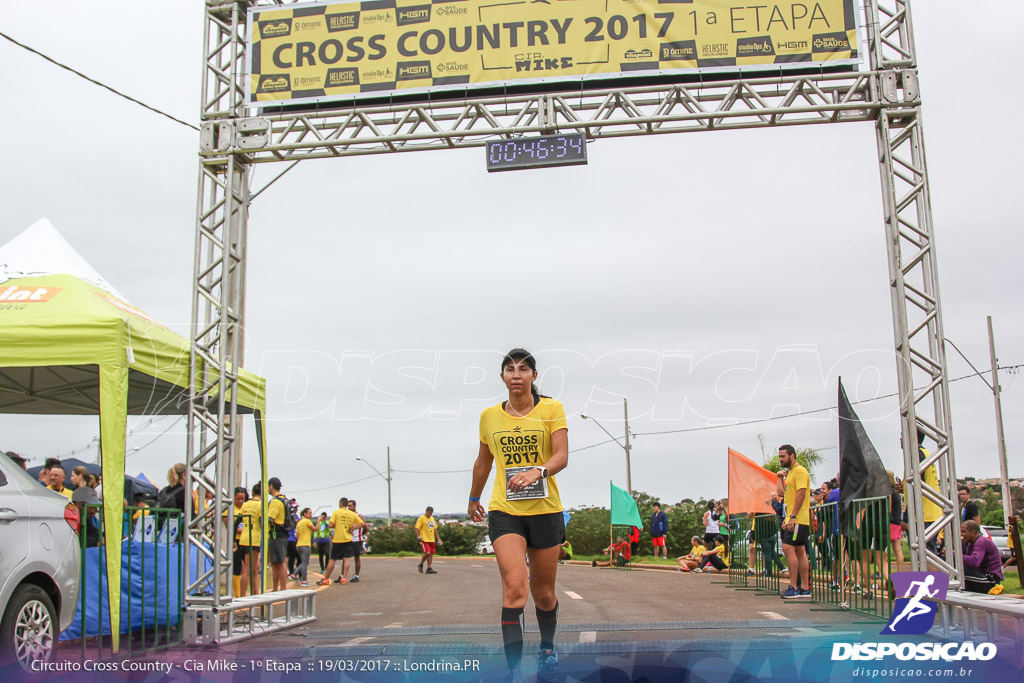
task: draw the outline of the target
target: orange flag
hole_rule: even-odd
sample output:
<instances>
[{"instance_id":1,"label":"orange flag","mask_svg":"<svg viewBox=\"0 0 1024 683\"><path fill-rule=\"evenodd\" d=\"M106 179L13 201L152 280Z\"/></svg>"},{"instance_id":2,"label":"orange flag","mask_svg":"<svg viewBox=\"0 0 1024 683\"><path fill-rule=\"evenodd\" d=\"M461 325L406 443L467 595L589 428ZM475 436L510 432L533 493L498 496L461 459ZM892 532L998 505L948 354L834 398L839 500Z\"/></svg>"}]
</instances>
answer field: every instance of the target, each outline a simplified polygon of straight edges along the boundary
<instances>
[{"instance_id":1,"label":"orange flag","mask_svg":"<svg viewBox=\"0 0 1024 683\"><path fill-rule=\"evenodd\" d=\"M730 448L728 452L728 509L731 514L751 512L760 513L772 513L774 509L766 502L776 490L776 475L738 452Z\"/></svg>"}]
</instances>

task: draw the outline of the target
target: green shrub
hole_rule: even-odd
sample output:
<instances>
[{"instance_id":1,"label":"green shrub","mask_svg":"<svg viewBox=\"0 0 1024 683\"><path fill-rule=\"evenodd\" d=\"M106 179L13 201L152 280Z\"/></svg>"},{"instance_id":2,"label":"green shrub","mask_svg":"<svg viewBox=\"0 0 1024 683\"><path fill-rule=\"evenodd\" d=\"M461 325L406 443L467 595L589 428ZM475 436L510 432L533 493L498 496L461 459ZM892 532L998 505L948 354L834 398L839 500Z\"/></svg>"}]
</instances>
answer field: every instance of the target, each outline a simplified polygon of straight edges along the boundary
<instances>
[{"instance_id":1,"label":"green shrub","mask_svg":"<svg viewBox=\"0 0 1024 683\"><path fill-rule=\"evenodd\" d=\"M449 555L477 555L477 546L487 532L485 527L446 524L439 526L437 531L443 543L438 549L438 554Z\"/></svg>"},{"instance_id":2,"label":"green shrub","mask_svg":"<svg viewBox=\"0 0 1024 683\"><path fill-rule=\"evenodd\" d=\"M598 555L609 545L610 531L610 511L604 508L571 509L572 518L566 530L566 534L576 555ZM662 508L668 517L668 529L666 537L666 548L670 557L690 552L690 539L695 535L703 537L704 527L701 521L707 502L702 499L695 503L689 500L673 506L662 501ZM652 553L652 542L649 526L653 511L654 497L637 490L634 495L643 525L639 542L640 554L647 555ZM625 533L617 529L616 534Z\"/></svg>"},{"instance_id":3,"label":"green shrub","mask_svg":"<svg viewBox=\"0 0 1024 683\"><path fill-rule=\"evenodd\" d=\"M372 552L376 554L382 554L414 550L418 548L414 529L410 527L395 527L379 526L370 530L368 537Z\"/></svg>"}]
</instances>

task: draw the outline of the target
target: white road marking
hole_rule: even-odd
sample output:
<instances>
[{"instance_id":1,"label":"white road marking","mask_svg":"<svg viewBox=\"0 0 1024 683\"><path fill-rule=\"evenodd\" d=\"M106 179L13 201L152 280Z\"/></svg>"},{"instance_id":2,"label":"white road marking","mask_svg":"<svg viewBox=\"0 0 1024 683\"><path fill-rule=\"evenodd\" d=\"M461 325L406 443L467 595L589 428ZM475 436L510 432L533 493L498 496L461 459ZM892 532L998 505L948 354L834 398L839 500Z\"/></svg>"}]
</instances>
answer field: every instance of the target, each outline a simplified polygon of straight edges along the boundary
<instances>
[{"instance_id":1,"label":"white road marking","mask_svg":"<svg viewBox=\"0 0 1024 683\"><path fill-rule=\"evenodd\" d=\"M373 637L357 637L341 643L343 645L357 645L373 639Z\"/></svg>"},{"instance_id":2,"label":"white road marking","mask_svg":"<svg viewBox=\"0 0 1024 683\"><path fill-rule=\"evenodd\" d=\"M564 591L565 594L572 599L577 600L582 600L583 598L579 595L576 593L572 591Z\"/></svg>"},{"instance_id":3,"label":"white road marking","mask_svg":"<svg viewBox=\"0 0 1024 683\"><path fill-rule=\"evenodd\" d=\"M395 622L393 623L385 626L382 628L399 628L405 625L405 623L403 622Z\"/></svg>"},{"instance_id":4,"label":"white road marking","mask_svg":"<svg viewBox=\"0 0 1024 683\"><path fill-rule=\"evenodd\" d=\"M423 614L427 614L432 613L432 610L426 610L424 611L416 611L402 612L399 614L404 615Z\"/></svg>"},{"instance_id":5,"label":"white road marking","mask_svg":"<svg viewBox=\"0 0 1024 683\"><path fill-rule=\"evenodd\" d=\"M775 612L765 611L767 612L757 612L760 614L770 619L775 620L789 620L789 618Z\"/></svg>"},{"instance_id":6,"label":"white road marking","mask_svg":"<svg viewBox=\"0 0 1024 683\"><path fill-rule=\"evenodd\" d=\"M473 564L475 565L469 565L472 567L482 568L485 566L481 565L477 565Z\"/></svg>"},{"instance_id":7,"label":"white road marking","mask_svg":"<svg viewBox=\"0 0 1024 683\"><path fill-rule=\"evenodd\" d=\"M579 635L579 643L587 643L596 642L597 632L591 631L581 631Z\"/></svg>"},{"instance_id":8,"label":"white road marking","mask_svg":"<svg viewBox=\"0 0 1024 683\"><path fill-rule=\"evenodd\" d=\"M350 616L379 616L385 614L383 613L355 613Z\"/></svg>"}]
</instances>

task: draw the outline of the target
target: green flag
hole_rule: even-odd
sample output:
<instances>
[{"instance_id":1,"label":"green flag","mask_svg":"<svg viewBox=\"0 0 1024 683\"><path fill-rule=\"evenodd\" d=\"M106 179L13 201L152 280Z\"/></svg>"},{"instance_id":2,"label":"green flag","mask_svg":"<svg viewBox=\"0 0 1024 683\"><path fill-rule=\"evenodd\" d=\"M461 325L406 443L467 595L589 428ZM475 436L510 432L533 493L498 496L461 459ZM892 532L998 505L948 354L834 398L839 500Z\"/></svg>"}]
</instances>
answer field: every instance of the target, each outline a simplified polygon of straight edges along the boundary
<instances>
[{"instance_id":1,"label":"green flag","mask_svg":"<svg viewBox=\"0 0 1024 683\"><path fill-rule=\"evenodd\" d=\"M610 482L611 490L611 524L616 525L635 526L642 529L643 524L635 501L627 491L616 486Z\"/></svg>"}]
</instances>

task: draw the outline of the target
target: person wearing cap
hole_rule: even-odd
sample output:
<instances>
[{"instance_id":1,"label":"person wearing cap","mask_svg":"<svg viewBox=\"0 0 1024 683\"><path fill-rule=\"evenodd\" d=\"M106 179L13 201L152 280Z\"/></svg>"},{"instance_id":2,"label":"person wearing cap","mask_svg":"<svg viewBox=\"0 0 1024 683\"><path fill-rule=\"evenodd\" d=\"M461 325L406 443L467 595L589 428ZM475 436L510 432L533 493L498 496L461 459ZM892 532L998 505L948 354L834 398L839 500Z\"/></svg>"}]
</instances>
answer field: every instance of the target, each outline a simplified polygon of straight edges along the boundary
<instances>
[{"instance_id":1,"label":"person wearing cap","mask_svg":"<svg viewBox=\"0 0 1024 683\"><path fill-rule=\"evenodd\" d=\"M95 504L99 502L95 490L85 485L74 490L70 497L72 502L78 510L81 522L79 526L79 534L85 534L85 547L98 547L100 539L100 534L98 513L99 509Z\"/></svg>"}]
</instances>

